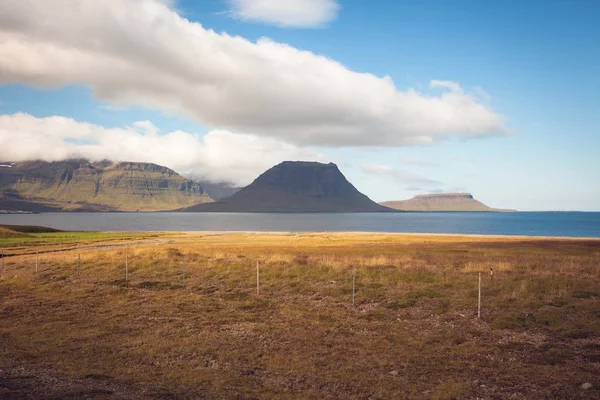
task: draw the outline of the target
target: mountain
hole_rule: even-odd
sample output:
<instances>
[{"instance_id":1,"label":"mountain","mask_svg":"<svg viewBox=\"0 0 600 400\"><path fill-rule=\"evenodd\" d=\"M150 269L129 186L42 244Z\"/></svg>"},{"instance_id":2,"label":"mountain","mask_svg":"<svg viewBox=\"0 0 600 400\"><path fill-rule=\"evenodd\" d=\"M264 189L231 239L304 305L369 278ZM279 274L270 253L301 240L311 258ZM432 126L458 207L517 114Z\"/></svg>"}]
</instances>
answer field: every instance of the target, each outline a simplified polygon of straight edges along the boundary
<instances>
[{"instance_id":1,"label":"mountain","mask_svg":"<svg viewBox=\"0 0 600 400\"><path fill-rule=\"evenodd\" d=\"M0 209L32 211L153 211L172 210L212 200L198 183L184 178L171 169L150 163L104 161L100 162L90 162L86 160L68 160L57 162L31 161L15 163L0 163Z\"/></svg>"},{"instance_id":2,"label":"mountain","mask_svg":"<svg viewBox=\"0 0 600 400\"><path fill-rule=\"evenodd\" d=\"M253 182L232 195L210 204L201 204L183 209L180 211L195 212L345 212L394 212L395 210L379 205L360 192L348 181L334 163L325 164L314 162L296 162L286 161L275 166L263 173Z\"/></svg>"},{"instance_id":3,"label":"mountain","mask_svg":"<svg viewBox=\"0 0 600 400\"><path fill-rule=\"evenodd\" d=\"M235 193L241 189L240 187L235 187L228 183L224 182L219 182L217 183L209 181L200 181L199 183L209 197L214 200L218 201Z\"/></svg>"},{"instance_id":4,"label":"mountain","mask_svg":"<svg viewBox=\"0 0 600 400\"><path fill-rule=\"evenodd\" d=\"M517 211L515 210L491 208L477 200L469 193L443 193L439 194L430 194L418 195L409 200L395 201L386 201L379 204L399 210L410 211L483 211L506 212Z\"/></svg>"}]
</instances>

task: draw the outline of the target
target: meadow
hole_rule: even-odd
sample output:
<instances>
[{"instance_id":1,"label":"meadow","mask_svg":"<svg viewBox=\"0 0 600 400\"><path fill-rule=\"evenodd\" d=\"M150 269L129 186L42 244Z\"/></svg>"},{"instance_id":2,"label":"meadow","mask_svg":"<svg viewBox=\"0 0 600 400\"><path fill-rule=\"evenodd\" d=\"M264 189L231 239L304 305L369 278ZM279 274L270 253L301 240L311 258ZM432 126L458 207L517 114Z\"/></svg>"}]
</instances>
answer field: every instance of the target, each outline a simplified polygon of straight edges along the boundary
<instances>
[{"instance_id":1,"label":"meadow","mask_svg":"<svg viewBox=\"0 0 600 400\"><path fill-rule=\"evenodd\" d=\"M93 399L474 399L600 398L600 240L434 235L371 234L127 233L16 232L4 228L0 233L0 245L5 255L0 281L0 398ZM479 273L481 277L481 317L477 315ZM261 288L257 294L257 264Z\"/></svg>"}]
</instances>

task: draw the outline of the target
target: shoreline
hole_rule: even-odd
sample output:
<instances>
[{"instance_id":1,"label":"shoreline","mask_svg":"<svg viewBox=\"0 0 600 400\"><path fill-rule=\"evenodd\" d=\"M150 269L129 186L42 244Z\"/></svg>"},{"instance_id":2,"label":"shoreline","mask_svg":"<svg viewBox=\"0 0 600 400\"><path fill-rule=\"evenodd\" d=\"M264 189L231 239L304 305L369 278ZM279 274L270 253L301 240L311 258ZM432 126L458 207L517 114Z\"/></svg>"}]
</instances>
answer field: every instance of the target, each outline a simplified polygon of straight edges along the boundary
<instances>
[{"instance_id":1,"label":"shoreline","mask_svg":"<svg viewBox=\"0 0 600 400\"><path fill-rule=\"evenodd\" d=\"M417 237L421 236L430 237L442 237L457 238L461 237L474 238L509 239L526 239L577 240L585 240L600 241L600 237L551 236L527 235L500 235L449 233L426 233L404 232L382 232L360 231L140 231L138 232L157 233L179 233L191 235L197 235L201 234L208 235L255 235L278 236L326 235L339 235L372 236L376 235L387 236L402 236ZM109 232L120 232L118 231L106 231Z\"/></svg>"},{"instance_id":2,"label":"shoreline","mask_svg":"<svg viewBox=\"0 0 600 400\"><path fill-rule=\"evenodd\" d=\"M48 229L48 232L40 231L27 231L27 233L49 233L56 229L55 233L108 233L115 234L122 233L157 234L210 235L219 236L228 235L233 236L238 235L291 236L331 235L342 236L360 236L423 237L491 239L534 240L583 240L600 241L600 236L570 236L532 235L506 234L456 233L418 232L352 231L276 231L242 230L110 230L67 230L44 226L32 225L10 224L0 224L0 227L8 229L22 227L44 229Z\"/></svg>"}]
</instances>

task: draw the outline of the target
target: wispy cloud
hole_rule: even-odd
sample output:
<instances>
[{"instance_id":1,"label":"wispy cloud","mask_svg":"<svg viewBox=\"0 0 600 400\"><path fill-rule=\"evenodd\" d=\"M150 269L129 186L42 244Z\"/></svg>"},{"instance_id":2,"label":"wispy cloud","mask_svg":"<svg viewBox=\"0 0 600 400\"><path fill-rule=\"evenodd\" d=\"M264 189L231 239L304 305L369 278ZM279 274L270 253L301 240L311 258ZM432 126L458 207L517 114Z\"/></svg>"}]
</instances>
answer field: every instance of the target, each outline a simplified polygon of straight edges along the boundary
<instances>
[{"instance_id":1,"label":"wispy cloud","mask_svg":"<svg viewBox=\"0 0 600 400\"><path fill-rule=\"evenodd\" d=\"M461 87L458 83L451 81L432 80L430 83L430 87L433 88L443 88L450 89L453 93L462 94L463 92L462 88Z\"/></svg>"},{"instance_id":2,"label":"wispy cloud","mask_svg":"<svg viewBox=\"0 0 600 400\"><path fill-rule=\"evenodd\" d=\"M240 185L247 185L258 175L279 162L287 160L306 160L325 161L321 155L309 149L305 149L273 139L244 134L237 134L222 130L212 131L203 136L188 132L178 131L161 133L150 121L138 121L127 127L108 128L59 116L39 118L23 113L0 115L0 146L2 161L20 161L37 159L48 161L56 161L71 158L87 158L93 160L135 161L150 162L169 167L186 176L220 182L225 181Z\"/></svg>"},{"instance_id":3,"label":"wispy cloud","mask_svg":"<svg viewBox=\"0 0 600 400\"><path fill-rule=\"evenodd\" d=\"M441 188L435 188L437 189L432 189L427 191L427 193L433 194L437 194L444 193L444 190Z\"/></svg>"},{"instance_id":4,"label":"wispy cloud","mask_svg":"<svg viewBox=\"0 0 600 400\"><path fill-rule=\"evenodd\" d=\"M459 164L465 165L467 166L474 167L477 165L477 161L475 158L469 157L452 157L451 161L454 163Z\"/></svg>"},{"instance_id":5,"label":"wispy cloud","mask_svg":"<svg viewBox=\"0 0 600 400\"><path fill-rule=\"evenodd\" d=\"M437 143L450 136L466 138L509 133L503 117L468 93L463 93L456 82L432 81L431 85L445 89L439 95L425 95L415 90L399 91L391 78L356 72L331 59L264 38L255 43L238 36L217 33L182 17L164 0L108 0L98 1L54 0L50 1L0 1L0 84L19 83L41 88L80 84L90 87L97 98L114 106L140 106L189 118L212 128L270 137L300 145L349 146L396 146Z\"/></svg>"},{"instance_id":6,"label":"wispy cloud","mask_svg":"<svg viewBox=\"0 0 600 400\"><path fill-rule=\"evenodd\" d=\"M415 186L410 186L405 189L409 191L420 192L430 194L435 194L444 193L444 190L441 188L426 188Z\"/></svg>"},{"instance_id":7,"label":"wispy cloud","mask_svg":"<svg viewBox=\"0 0 600 400\"><path fill-rule=\"evenodd\" d=\"M421 191L421 187L439 186L443 183L407 171L399 170L389 165L375 164L364 164L360 166L362 171L368 174L384 177L392 178L394 180L398 183L404 185L408 185L406 190L416 190L417 186Z\"/></svg>"},{"instance_id":8,"label":"wispy cloud","mask_svg":"<svg viewBox=\"0 0 600 400\"><path fill-rule=\"evenodd\" d=\"M412 165L422 167L434 167L438 165L437 163L431 161L425 160L420 159L412 157L405 157L400 159L401 164Z\"/></svg>"},{"instance_id":9,"label":"wispy cloud","mask_svg":"<svg viewBox=\"0 0 600 400\"><path fill-rule=\"evenodd\" d=\"M320 27L336 19L339 11L341 7L336 0L226 0L230 7L228 14L234 17L245 21L256 22L261 22L276 25L281 27L310 28Z\"/></svg>"},{"instance_id":10,"label":"wispy cloud","mask_svg":"<svg viewBox=\"0 0 600 400\"><path fill-rule=\"evenodd\" d=\"M483 88L479 87L471 87L471 92L478 98L485 103L488 103L492 101L493 97L484 90Z\"/></svg>"}]
</instances>

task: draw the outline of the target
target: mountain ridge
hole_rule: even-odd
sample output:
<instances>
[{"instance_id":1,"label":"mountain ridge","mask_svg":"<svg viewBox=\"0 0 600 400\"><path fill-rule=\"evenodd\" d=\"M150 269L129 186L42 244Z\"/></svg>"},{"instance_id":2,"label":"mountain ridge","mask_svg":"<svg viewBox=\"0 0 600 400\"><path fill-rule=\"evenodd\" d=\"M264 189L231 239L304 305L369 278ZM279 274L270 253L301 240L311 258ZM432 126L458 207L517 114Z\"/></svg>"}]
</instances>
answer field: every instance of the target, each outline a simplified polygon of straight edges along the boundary
<instances>
[{"instance_id":1,"label":"mountain ridge","mask_svg":"<svg viewBox=\"0 0 600 400\"><path fill-rule=\"evenodd\" d=\"M124 161L113 162L108 160L94 162L84 159L71 159L62 161L48 162L38 160L13 163L1 163L0 174L0 209L35 211L167 211L212 200L198 183L183 177L172 169L152 163Z\"/></svg>"}]
</instances>

